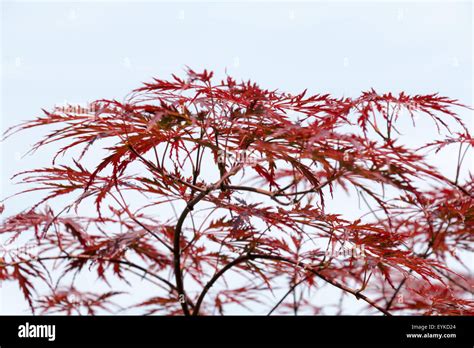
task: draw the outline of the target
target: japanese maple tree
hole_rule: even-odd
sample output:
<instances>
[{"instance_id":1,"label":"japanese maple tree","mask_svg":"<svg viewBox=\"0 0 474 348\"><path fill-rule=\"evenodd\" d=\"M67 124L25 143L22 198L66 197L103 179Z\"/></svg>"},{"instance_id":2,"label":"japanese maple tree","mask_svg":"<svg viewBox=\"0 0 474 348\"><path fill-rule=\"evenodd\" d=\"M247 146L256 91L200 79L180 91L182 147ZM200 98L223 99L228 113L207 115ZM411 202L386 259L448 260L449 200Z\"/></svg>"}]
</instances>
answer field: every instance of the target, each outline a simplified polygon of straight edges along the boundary
<instances>
[{"instance_id":1,"label":"japanese maple tree","mask_svg":"<svg viewBox=\"0 0 474 348\"><path fill-rule=\"evenodd\" d=\"M38 203L13 216L5 217L0 227L5 249L0 255L0 282L17 282L32 311L39 313L95 314L98 310L114 312L117 299L124 294L112 285L122 281L138 292L141 278L151 282L156 289L153 297L137 301L129 300L126 308L171 315L201 315L233 313L238 304L259 314L319 313L323 307L311 297L324 286L343 296L352 296L365 303L366 313L381 314L473 315L472 277L462 257L471 254L474 225L474 183L463 162L474 141L456 110L467 108L455 100L437 95L380 94L372 89L356 98L288 93L264 89L251 82L238 82L229 77L221 82L212 81L213 73L188 71L185 79L173 75L172 80L155 79L132 92L124 101L96 100L86 112L54 109L6 131L6 136L44 125L49 131L31 150L51 151L52 164L17 174L16 178L28 186L22 192L38 193ZM418 147L405 144L401 126L413 122L414 128L421 117L432 120L433 128L423 131L431 135L431 141ZM443 174L430 161L430 156L449 147L459 149L454 178ZM338 190L345 190L349 197L359 196L359 205L368 212L355 219L336 208L353 202L336 200L335 210L327 208ZM79 288L78 281L83 274L93 272L111 288L107 292ZM14 246L26 244L35 252L12 252ZM344 305L339 303L339 313L345 313Z\"/></svg>"}]
</instances>

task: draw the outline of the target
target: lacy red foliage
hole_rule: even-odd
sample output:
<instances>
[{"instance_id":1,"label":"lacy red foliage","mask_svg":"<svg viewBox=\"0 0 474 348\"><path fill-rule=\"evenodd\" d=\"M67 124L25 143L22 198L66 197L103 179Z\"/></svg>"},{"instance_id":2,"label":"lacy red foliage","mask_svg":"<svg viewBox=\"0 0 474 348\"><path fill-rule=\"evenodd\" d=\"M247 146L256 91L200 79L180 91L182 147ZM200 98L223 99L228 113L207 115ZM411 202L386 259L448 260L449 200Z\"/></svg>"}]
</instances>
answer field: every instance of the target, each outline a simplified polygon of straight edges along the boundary
<instances>
[{"instance_id":1,"label":"lacy red foliage","mask_svg":"<svg viewBox=\"0 0 474 348\"><path fill-rule=\"evenodd\" d=\"M55 111L7 130L7 135L44 125L52 130L32 148L48 151L48 144L59 146L50 166L19 173L16 177L28 185L24 192L46 193L34 206L4 220L0 232L6 242L0 260L0 281L16 281L31 307L42 312L85 313L93 314L98 310L113 310L112 297L125 295L113 287L120 282L131 285L141 277L156 286L156 295L150 298L127 303L127 307L151 313L196 315L230 312L239 305L259 313L320 313L326 309L310 300L323 286L333 287L336 294L352 296L367 303L367 312L455 315L473 314L472 278L463 274L463 257L471 253L474 224L474 183L461 164L474 142L455 108L466 108L457 101L436 95L379 94L373 89L356 98L335 98L329 95L292 94L264 89L253 83L228 79L213 85L211 72L199 73L189 70L186 79L155 80L136 90L123 102L100 99L92 104L94 112L86 114ZM353 221L343 209L334 212L326 207L338 188L364 202L368 213ZM416 122L419 116L433 121L430 142L416 147L406 145L400 129ZM429 162L430 155L451 146L459 147L455 178L448 178ZM78 277L92 271L113 289L102 294L79 290ZM34 247L27 253L12 249L21 240ZM38 293L36 283L45 283L49 293ZM345 313L341 302L337 313ZM85 207L89 214L79 213Z\"/></svg>"}]
</instances>

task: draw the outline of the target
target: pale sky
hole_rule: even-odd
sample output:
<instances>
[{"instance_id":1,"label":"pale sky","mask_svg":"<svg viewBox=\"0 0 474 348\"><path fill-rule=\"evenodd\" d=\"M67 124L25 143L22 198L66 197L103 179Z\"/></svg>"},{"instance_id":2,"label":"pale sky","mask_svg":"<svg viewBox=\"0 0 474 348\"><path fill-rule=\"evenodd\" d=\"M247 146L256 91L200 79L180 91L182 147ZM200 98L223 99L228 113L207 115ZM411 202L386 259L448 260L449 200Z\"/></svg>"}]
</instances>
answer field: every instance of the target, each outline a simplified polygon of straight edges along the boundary
<instances>
[{"instance_id":1,"label":"pale sky","mask_svg":"<svg viewBox=\"0 0 474 348\"><path fill-rule=\"evenodd\" d=\"M403 1L386 2L330 1L234 3L198 2L141 2L89 1L80 3L25 1L3 1L1 12L1 125L3 129L41 114L41 108L50 109L56 104L89 102L101 98L123 98L132 89L153 77L166 78L173 73L180 75L186 67L213 70L219 78L227 73L238 79L250 79L265 87L295 92L308 88L312 93L331 93L336 96L356 96L362 91L373 88L380 92L406 92L410 94L439 93L473 106L472 67L472 2L425 1L418 3ZM39 153L32 157L20 158L42 133L39 129L1 143L1 198L19 190L8 181L13 173L45 164L49 154ZM16 285L6 285L0 291L0 314L22 314L27 307ZM12 215L36 200L31 196L7 204L4 216ZM436 164L449 175L453 154L448 152L436 157ZM413 140L425 136L421 126L407 135ZM464 111L462 115L472 129L473 122L472 113ZM333 204L342 204L346 198L341 196ZM151 291L143 284L143 292ZM95 276L88 281L94 285Z\"/></svg>"}]
</instances>

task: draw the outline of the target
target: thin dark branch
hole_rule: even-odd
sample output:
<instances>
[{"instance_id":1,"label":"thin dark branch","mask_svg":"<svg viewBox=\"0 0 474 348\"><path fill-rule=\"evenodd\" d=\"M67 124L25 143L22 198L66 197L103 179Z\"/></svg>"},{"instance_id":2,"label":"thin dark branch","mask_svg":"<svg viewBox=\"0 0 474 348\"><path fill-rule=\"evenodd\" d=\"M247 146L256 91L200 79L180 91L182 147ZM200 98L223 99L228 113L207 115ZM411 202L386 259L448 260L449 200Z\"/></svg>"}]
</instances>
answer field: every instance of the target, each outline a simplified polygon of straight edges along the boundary
<instances>
[{"instance_id":1,"label":"thin dark branch","mask_svg":"<svg viewBox=\"0 0 474 348\"><path fill-rule=\"evenodd\" d=\"M300 267L343 291L350 293L358 299L361 299L377 310L390 317L391 313L374 302L364 295L358 290L354 290L327 277L315 270L310 268L304 263L292 260L282 256L263 254L247 254L236 259L225 266L211 278L211 279L206 285L200 295L196 303L193 315L198 315L200 307L206 294L215 282L229 269L242 262L259 259L278 261L284 262L295 266Z\"/></svg>"}]
</instances>

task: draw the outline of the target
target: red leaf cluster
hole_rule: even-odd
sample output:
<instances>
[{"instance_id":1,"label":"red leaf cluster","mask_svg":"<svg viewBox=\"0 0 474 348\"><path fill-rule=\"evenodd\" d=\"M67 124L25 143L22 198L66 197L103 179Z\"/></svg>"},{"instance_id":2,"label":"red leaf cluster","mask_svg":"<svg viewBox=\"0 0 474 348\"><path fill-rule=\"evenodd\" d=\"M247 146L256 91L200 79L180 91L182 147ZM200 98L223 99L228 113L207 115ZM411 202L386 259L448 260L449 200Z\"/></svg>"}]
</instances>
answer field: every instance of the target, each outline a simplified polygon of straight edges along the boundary
<instances>
[{"instance_id":1,"label":"red leaf cluster","mask_svg":"<svg viewBox=\"0 0 474 348\"><path fill-rule=\"evenodd\" d=\"M324 308L311 303L311 295L325 285L364 301L370 309L386 314L406 313L453 315L472 313L471 278L461 275L464 256L471 253L474 222L473 180L461 164L474 143L456 110L464 107L458 101L437 95L380 94L372 89L355 98L336 98L326 94L307 95L306 90L296 95L262 88L251 82L238 82L229 77L215 84L212 72L188 71L186 78L156 79L133 91L125 101L99 100L93 103L95 113L88 115L54 111L9 129L6 135L42 126L50 130L31 150L48 151L48 144L59 146L50 166L20 173L15 177L28 186L22 193L45 193L34 206L3 220L0 233L11 247L26 239L36 248L33 256L12 250L0 256L0 281L16 281L31 307L45 312L94 313L98 310L112 310L109 301L119 293L113 289L101 295L79 290L76 280L82 273L95 271L99 279L113 288L112 280L128 284L143 278L156 286L156 295L132 305L149 313L178 314L224 314L234 305L271 313L324 312ZM414 148L405 144L401 129L404 117L415 123L417 114L434 122L432 142ZM366 205L368 213L355 220L327 207L339 188ZM439 151L459 145L456 178L448 177L430 163L430 150ZM52 293L36 294L34 282L44 282ZM94 206L94 214L80 214L81 208ZM53 201L62 205L54 212L50 207ZM398 296L405 296L405 302L397 302ZM173 215L166 212L171 204ZM74 302L67 294L74 293Z\"/></svg>"}]
</instances>

